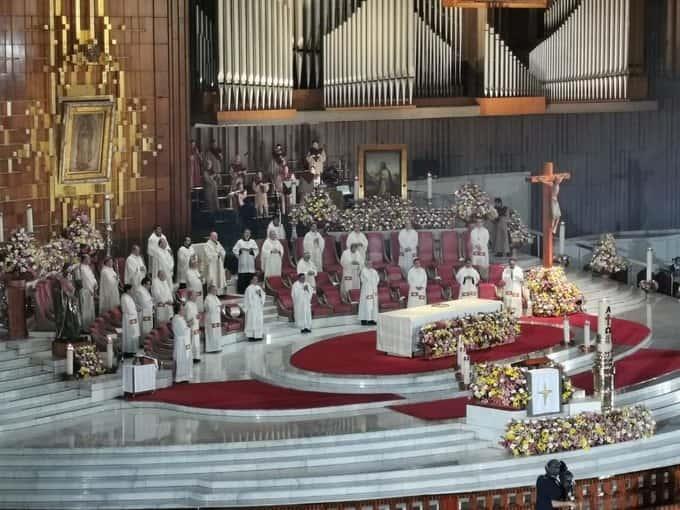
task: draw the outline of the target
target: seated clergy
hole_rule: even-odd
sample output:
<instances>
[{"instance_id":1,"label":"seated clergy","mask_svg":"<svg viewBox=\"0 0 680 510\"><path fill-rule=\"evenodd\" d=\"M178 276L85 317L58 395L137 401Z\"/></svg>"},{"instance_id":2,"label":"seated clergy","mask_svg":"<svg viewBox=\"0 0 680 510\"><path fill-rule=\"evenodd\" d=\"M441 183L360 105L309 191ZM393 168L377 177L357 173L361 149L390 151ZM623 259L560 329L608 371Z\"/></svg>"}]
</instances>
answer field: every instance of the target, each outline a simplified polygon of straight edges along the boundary
<instances>
[{"instance_id":1,"label":"seated clergy","mask_svg":"<svg viewBox=\"0 0 680 510\"><path fill-rule=\"evenodd\" d=\"M137 245L133 245L130 255L126 258L125 273L125 284L128 284L135 288L141 283L142 279L146 277L147 271L144 261L141 255L140 247Z\"/></svg>"},{"instance_id":2,"label":"seated clergy","mask_svg":"<svg viewBox=\"0 0 680 510\"><path fill-rule=\"evenodd\" d=\"M296 282L292 285L291 294L294 306L294 315L296 326L300 329L302 333L311 333L312 319L311 303L312 297L315 292L314 287L310 284L306 282L304 273L300 273Z\"/></svg>"},{"instance_id":3,"label":"seated clergy","mask_svg":"<svg viewBox=\"0 0 680 510\"><path fill-rule=\"evenodd\" d=\"M361 288L359 306L359 318L362 325L375 325L377 320L379 309L378 290L379 280L379 276L376 270L372 266L372 262L366 259L365 266L360 273Z\"/></svg>"},{"instance_id":4,"label":"seated clergy","mask_svg":"<svg viewBox=\"0 0 680 510\"><path fill-rule=\"evenodd\" d=\"M154 254L154 258L153 259L156 266L156 274L162 270L165 274L166 278L165 282L168 287L171 295L174 291L173 275L175 262L172 251L169 247L167 241L163 239L161 239L157 248Z\"/></svg>"},{"instance_id":5,"label":"seated clergy","mask_svg":"<svg viewBox=\"0 0 680 510\"><path fill-rule=\"evenodd\" d=\"M410 308L420 306L427 304L426 288L427 286L427 274L425 269L421 267L420 259L416 257L413 260L414 266L409 270L408 275L409 291L407 303L407 307Z\"/></svg>"},{"instance_id":6,"label":"seated clergy","mask_svg":"<svg viewBox=\"0 0 680 510\"><path fill-rule=\"evenodd\" d=\"M304 252L309 252L311 259L317 271L322 273L323 269L323 253L325 245L325 240L319 231L316 224L312 224L310 227L310 231L305 234L303 241L303 246Z\"/></svg>"},{"instance_id":7,"label":"seated clergy","mask_svg":"<svg viewBox=\"0 0 680 510\"><path fill-rule=\"evenodd\" d=\"M282 242L285 242L286 238L286 234L285 229L281 221L279 215L273 217L267 228L267 237L269 237L270 231L274 230L277 235L277 239Z\"/></svg>"},{"instance_id":8,"label":"seated clergy","mask_svg":"<svg viewBox=\"0 0 680 510\"><path fill-rule=\"evenodd\" d=\"M110 256L104 260L104 264L100 273L99 300L99 314L102 315L111 310L120 306L119 278L113 267L113 260Z\"/></svg>"},{"instance_id":9,"label":"seated clergy","mask_svg":"<svg viewBox=\"0 0 680 510\"><path fill-rule=\"evenodd\" d=\"M122 320L122 351L124 355L134 355L138 351L139 345L140 329L138 311L137 306L132 296L132 288L129 284L124 286L124 292L121 298Z\"/></svg>"},{"instance_id":10,"label":"seated clergy","mask_svg":"<svg viewBox=\"0 0 680 510\"><path fill-rule=\"evenodd\" d=\"M470 232L471 257L473 265L479 268L479 272L482 278L488 278L489 258L489 232L484 226L482 219L477 219L474 227Z\"/></svg>"},{"instance_id":11,"label":"seated clergy","mask_svg":"<svg viewBox=\"0 0 680 510\"><path fill-rule=\"evenodd\" d=\"M459 295L459 299L474 298L478 298L478 287L480 280L480 276L477 270L472 265L471 259L467 258L463 267L459 269L456 275L456 279L460 286Z\"/></svg>"},{"instance_id":12,"label":"seated clergy","mask_svg":"<svg viewBox=\"0 0 680 510\"><path fill-rule=\"evenodd\" d=\"M303 258L298 261L296 270L298 274L305 274L305 282L311 286L312 288L316 288L316 283L315 278L318 273L317 268L312 260L310 251L305 251Z\"/></svg>"},{"instance_id":13,"label":"seated clergy","mask_svg":"<svg viewBox=\"0 0 680 510\"><path fill-rule=\"evenodd\" d=\"M350 249L353 245L357 245L357 249L361 254L364 259L368 248L368 241L366 236L361 232L359 223L355 223L352 231L348 234L346 242L346 247Z\"/></svg>"},{"instance_id":14,"label":"seated clergy","mask_svg":"<svg viewBox=\"0 0 680 510\"><path fill-rule=\"evenodd\" d=\"M502 275L503 299L504 304L507 310L511 312L513 316L519 318L522 314L522 292L524 277L522 269L516 265L516 259L511 258L509 262L509 266L505 268Z\"/></svg>"},{"instance_id":15,"label":"seated clergy","mask_svg":"<svg viewBox=\"0 0 680 510\"><path fill-rule=\"evenodd\" d=\"M157 327L170 321L173 311L172 307L173 303L173 296L168 287L164 271L159 271L157 277L153 278L151 291L156 313L156 325Z\"/></svg>"},{"instance_id":16,"label":"seated clergy","mask_svg":"<svg viewBox=\"0 0 680 510\"><path fill-rule=\"evenodd\" d=\"M263 243L261 251L261 265L265 278L273 276L281 276L282 263L282 259L284 251L283 246L277 238L277 234L275 230L269 230L268 237Z\"/></svg>"},{"instance_id":17,"label":"seated clergy","mask_svg":"<svg viewBox=\"0 0 680 510\"><path fill-rule=\"evenodd\" d=\"M174 307L174 314L171 324L174 339L173 360L175 365L174 378L174 383L185 382L190 382L193 377L191 337L191 331L183 315L184 311L184 306L182 302L178 302Z\"/></svg>"},{"instance_id":18,"label":"seated clergy","mask_svg":"<svg viewBox=\"0 0 680 510\"><path fill-rule=\"evenodd\" d=\"M257 341L262 340L264 328L263 309L266 297L264 290L260 287L258 277L254 276L244 295L243 306L245 313L245 325L244 332L249 341Z\"/></svg>"},{"instance_id":19,"label":"seated clergy","mask_svg":"<svg viewBox=\"0 0 680 510\"><path fill-rule=\"evenodd\" d=\"M417 256L418 240L418 233L413 228L411 220L406 220L405 227L398 233L399 249L399 258L398 263L404 275L407 275L413 264L413 259Z\"/></svg>"},{"instance_id":20,"label":"seated clergy","mask_svg":"<svg viewBox=\"0 0 680 510\"><path fill-rule=\"evenodd\" d=\"M186 274L187 289L193 293L196 305L199 313L203 313L204 309L203 282L198 267L198 262L195 258L190 261Z\"/></svg>"},{"instance_id":21,"label":"seated clergy","mask_svg":"<svg viewBox=\"0 0 680 510\"><path fill-rule=\"evenodd\" d=\"M141 334L144 338L153 328L153 324L154 302L151 293L151 278L145 277L137 287L133 291L133 295L138 311Z\"/></svg>"},{"instance_id":22,"label":"seated clergy","mask_svg":"<svg viewBox=\"0 0 680 510\"><path fill-rule=\"evenodd\" d=\"M364 258L359 244L352 244L349 248L344 251L341 257L341 265L343 269L343 273L341 290L344 294L348 294L352 290L359 289L360 285L360 276L362 268L364 264Z\"/></svg>"}]
</instances>

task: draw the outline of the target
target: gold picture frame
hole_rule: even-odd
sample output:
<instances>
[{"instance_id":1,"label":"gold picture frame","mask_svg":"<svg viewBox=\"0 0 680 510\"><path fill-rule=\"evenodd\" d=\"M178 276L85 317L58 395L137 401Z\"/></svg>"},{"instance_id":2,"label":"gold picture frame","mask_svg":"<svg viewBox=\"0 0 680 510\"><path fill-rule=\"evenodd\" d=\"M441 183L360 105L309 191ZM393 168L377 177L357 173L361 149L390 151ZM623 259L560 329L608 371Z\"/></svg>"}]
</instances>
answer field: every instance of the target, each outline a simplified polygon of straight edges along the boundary
<instances>
[{"instance_id":1,"label":"gold picture frame","mask_svg":"<svg viewBox=\"0 0 680 510\"><path fill-rule=\"evenodd\" d=\"M407 174L408 170L407 145L403 144L365 144L358 147L358 165L359 189L358 198L362 199L380 195L399 196L403 199L407 199Z\"/></svg>"},{"instance_id":2,"label":"gold picture frame","mask_svg":"<svg viewBox=\"0 0 680 510\"><path fill-rule=\"evenodd\" d=\"M111 97L88 97L86 98L70 98L62 100L61 158L59 168L59 184L88 184L109 182L111 175L112 138L115 118L115 103Z\"/></svg>"}]
</instances>

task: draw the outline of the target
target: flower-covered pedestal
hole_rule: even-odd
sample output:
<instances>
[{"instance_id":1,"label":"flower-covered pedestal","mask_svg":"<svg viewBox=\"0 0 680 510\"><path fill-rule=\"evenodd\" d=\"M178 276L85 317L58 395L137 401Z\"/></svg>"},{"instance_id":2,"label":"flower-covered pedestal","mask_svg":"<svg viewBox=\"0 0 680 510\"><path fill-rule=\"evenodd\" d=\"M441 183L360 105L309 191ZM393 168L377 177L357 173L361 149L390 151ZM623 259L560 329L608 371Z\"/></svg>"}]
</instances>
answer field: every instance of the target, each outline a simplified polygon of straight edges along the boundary
<instances>
[{"instance_id":1,"label":"flower-covered pedestal","mask_svg":"<svg viewBox=\"0 0 680 510\"><path fill-rule=\"evenodd\" d=\"M533 306L533 315L541 317L560 317L577 312L582 298L582 293L573 283L569 282L562 267L555 267L549 268L537 267L529 270L526 276L526 283Z\"/></svg>"}]
</instances>

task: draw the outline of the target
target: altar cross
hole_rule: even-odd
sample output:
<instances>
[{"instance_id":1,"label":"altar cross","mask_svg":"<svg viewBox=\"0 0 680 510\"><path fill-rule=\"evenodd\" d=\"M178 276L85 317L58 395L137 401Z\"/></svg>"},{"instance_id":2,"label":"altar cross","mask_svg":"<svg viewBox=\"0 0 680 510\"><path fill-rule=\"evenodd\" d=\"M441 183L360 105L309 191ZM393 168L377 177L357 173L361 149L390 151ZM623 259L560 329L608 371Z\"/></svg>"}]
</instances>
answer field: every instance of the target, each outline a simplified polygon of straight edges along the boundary
<instances>
[{"instance_id":1,"label":"altar cross","mask_svg":"<svg viewBox=\"0 0 680 510\"><path fill-rule=\"evenodd\" d=\"M542 218L543 240L543 266L550 269L553 265L553 244L552 209L551 205L552 201L552 192L554 183L558 180L567 180L571 178L571 173L554 173L554 164L551 162L546 162L543 167L543 173L539 175L530 177L526 179L533 184L540 184L543 186L542 203Z\"/></svg>"}]
</instances>

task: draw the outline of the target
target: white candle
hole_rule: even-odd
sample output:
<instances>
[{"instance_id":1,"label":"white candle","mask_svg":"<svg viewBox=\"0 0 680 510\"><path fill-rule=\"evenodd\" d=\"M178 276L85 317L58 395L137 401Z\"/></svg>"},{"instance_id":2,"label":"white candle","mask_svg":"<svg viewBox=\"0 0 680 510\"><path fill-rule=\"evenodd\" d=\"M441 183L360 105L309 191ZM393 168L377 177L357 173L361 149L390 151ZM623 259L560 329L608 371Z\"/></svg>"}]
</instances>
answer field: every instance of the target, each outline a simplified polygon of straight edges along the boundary
<instances>
[{"instance_id":1,"label":"white candle","mask_svg":"<svg viewBox=\"0 0 680 510\"><path fill-rule=\"evenodd\" d=\"M26 208L26 231L29 233L33 233L34 228L33 219L33 212L32 207L29 203Z\"/></svg>"},{"instance_id":2,"label":"white candle","mask_svg":"<svg viewBox=\"0 0 680 510\"><path fill-rule=\"evenodd\" d=\"M465 386L468 386L470 383L471 370L470 359L468 355L464 355L463 376L463 381Z\"/></svg>"},{"instance_id":3,"label":"white candle","mask_svg":"<svg viewBox=\"0 0 680 510\"><path fill-rule=\"evenodd\" d=\"M74 372L74 349L73 345L69 343L66 349L66 376L73 376Z\"/></svg>"},{"instance_id":4,"label":"white candle","mask_svg":"<svg viewBox=\"0 0 680 510\"><path fill-rule=\"evenodd\" d=\"M7 117L12 116L12 103L11 101L7 101L6 108L6 115L9 116Z\"/></svg>"},{"instance_id":5,"label":"white candle","mask_svg":"<svg viewBox=\"0 0 680 510\"><path fill-rule=\"evenodd\" d=\"M465 349L463 341L461 337L459 335L457 345L457 357L456 359L459 369L463 369L462 368L464 361L465 353Z\"/></svg>"},{"instance_id":6,"label":"white candle","mask_svg":"<svg viewBox=\"0 0 680 510\"><path fill-rule=\"evenodd\" d=\"M584 323L584 345L587 349L591 347L590 328L590 321L586 320Z\"/></svg>"},{"instance_id":7,"label":"white candle","mask_svg":"<svg viewBox=\"0 0 680 510\"><path fill-rule=\"evenodd\" d=\"M533 305L531 300L527 300L527 306L526 315L528 316L532 316L533 314Z\"/></svg>"},{"instance_id":8,"label":"white candle","mask_svg":"<svg viewBox=\"0 0 680 510\"><path fill-rule=\"evenodd\" d=\"M297 185L294 181L291 186L290 202L291 206L296 204L297 186Z\"/></svg>"},{"instance_id":9,"label":"white candle","mask_svg":"<svg viewBox=\"0 0 680 510\"><path fill-rule=\"evenodd\" d=\"M652 276L653 254L653 249L650 247L648 247L646 255L646 278L647 282L652 280Z\"/></svg>"},{"instance_id":10,"label":"white candle","mask_svg":"<svg viewBox=\"0 0 680 510\"><path fill-rule=\"evenodd\" d=\"M266 334L265 337L265 343L267 344L271 344L271 340L272 340L271 334Z\"/></svg>"},{"instance_id":11,"label":"white candle","mask_svg":"<svg viewBox=\"0 0 680 510\"><path fill-rule=\"evenodd\" d=\"M4 213L0 212L0 243L3 242L4 242Z\"/></svg>"},{"instance_id":12,"label":"white candle","mask_svg":"<svg viewBox=\"0 0 680 510\"><path fill-rule=\"evenodd\" d=\"M563 336L564 344L567 345L569 344L571 339L570 334L570 324L568 318L565 317L563 320Z\"/></svg>"},{"instance_id":13,"label":"white candle","mask_svg":"<svg viewBox=\"0 0 680 510\"><path fill-rule=\"evenodd\" d=\"M432 200L432 174L428 171L427 178L427 201Z\"/></svg>"},{"instance_id":14,"label":"white candle","mask_svg":"<svg viewBox=\"0 0 680 510\"><path fill-rule=\"evenodd\" d=\"M110 371L113 367L113 360L114 356L113 343L113 339L111 335L107 335L106 358L106 368Z\"/></svg>"},{"instance_id":15,"label":"white candle","mask_svg":"<svg viewBox=\"0 0 680 510\"><path fill-rule=\"evenodd\" d=\"M565 253L565 223L562 221L559 226L559 253L562 257Z\"/></svg>"},{"instance_id":16,"label":"white candle","mask_svg":"<svg viewBox=\"0 0 680 510\"><path fill-rule=\"evenodd\" d=\"M355 202L358 202L359 200L359 177L357 176L355 176L354 181L354 198Z\"/></svg>"},{"instance_id":17,"label":"white candle","mask_svg":"<svg viewBox=\"0 0 680 510\"><path fill-rule=\"evenodd\" d=\"M597 329L600 339L603 339L604 337L606 326L606 312L608 305L608 301L605 297L599 302L598 315L598 327Z\"/></svg>"},{"instance_id":18,"label":"white candle","mask_svg":"<svg viewBox=\"0 0 680 510\"><path fill-rule=\"evenodd\" d=\"M108 195L105 196L104 207L104 221L106 225L111 225L111 197Z\"/></svg>"}]
</instances>

